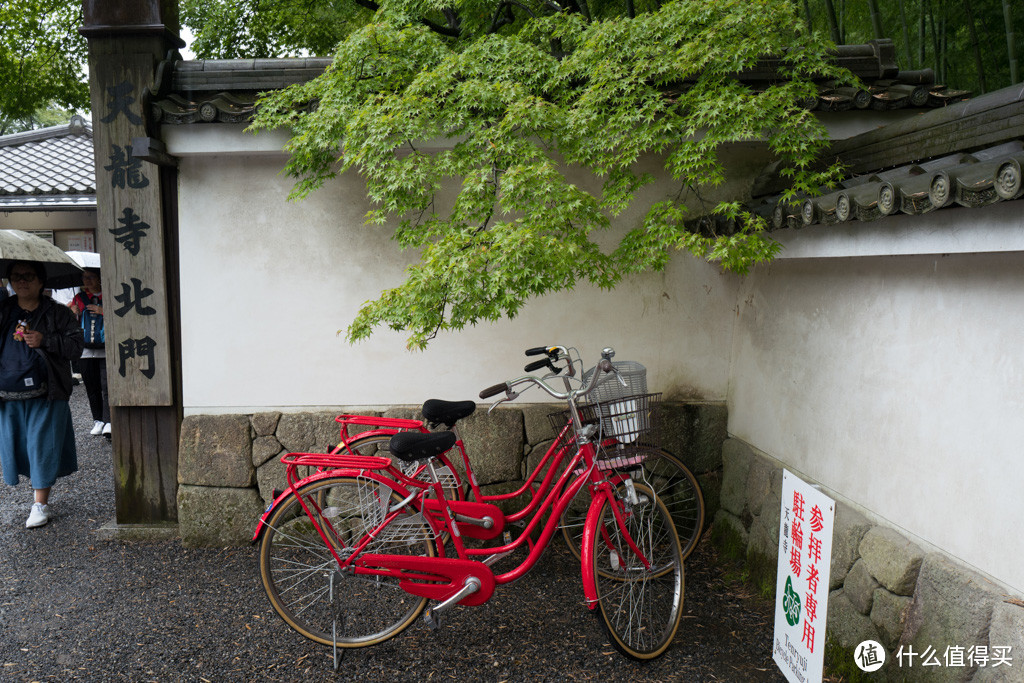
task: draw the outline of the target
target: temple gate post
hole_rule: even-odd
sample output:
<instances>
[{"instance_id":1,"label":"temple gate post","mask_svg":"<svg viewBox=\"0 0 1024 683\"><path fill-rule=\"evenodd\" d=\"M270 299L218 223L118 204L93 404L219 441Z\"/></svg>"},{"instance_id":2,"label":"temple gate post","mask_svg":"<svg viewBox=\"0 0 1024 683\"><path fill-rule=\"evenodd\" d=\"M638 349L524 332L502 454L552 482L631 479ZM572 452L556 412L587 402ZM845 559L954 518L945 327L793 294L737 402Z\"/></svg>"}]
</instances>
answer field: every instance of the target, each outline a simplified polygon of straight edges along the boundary
<instances>
[{"instance_id":1,"label":"temple gate post","mask_svg":"<svg viewBox=\"0 0 1024 683\"><path fill-rule=\"evenodd\" d=\"M159 153L160 146L148 103L160 86L160 63L180 48L177 0L84 0L82 33L89 40L89 63L97 196L97 244L101 255L106 335L105 339L111 418L117 525L158 525L176 522L178 440L182 416L177 235L177 172L172 160Z\"/></svg>"}]
</instances>

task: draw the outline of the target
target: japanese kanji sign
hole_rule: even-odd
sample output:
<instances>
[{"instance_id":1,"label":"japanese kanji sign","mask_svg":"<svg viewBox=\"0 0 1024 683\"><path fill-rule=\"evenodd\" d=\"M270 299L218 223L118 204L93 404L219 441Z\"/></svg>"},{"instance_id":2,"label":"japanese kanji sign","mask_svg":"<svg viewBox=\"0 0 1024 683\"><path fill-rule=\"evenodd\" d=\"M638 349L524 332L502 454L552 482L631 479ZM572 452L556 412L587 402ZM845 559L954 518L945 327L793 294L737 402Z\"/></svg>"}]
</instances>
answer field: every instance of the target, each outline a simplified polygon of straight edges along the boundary
<instances>
[{"instance_id":1,"label":"japanese kanji sign","mask_svg":"<svg viewBox=\"0 0 1024 683\"><path fill-rule=\"evenodd\" d=\"M782 491L773 657L781 671L791 683L820 683L822 678L828 594L835 502L788 471L784 471Z\"/></svg>"},{"instance_id":2,"label":"japanese kanji sign","mask_svg":"<svg viewBox=\"0 0 1024 683\"><path fill-rule=\"evenodd\" d=\"M106 321L110 404L117 406L164 406L173 404L166 263L162 200L158 168L132 156L132 138L146 136L145 88L152 78L152 56L144 54L95 55L99 87L93 87L94 135L97 175L97 238L103 258L103 290L110 293L111 303Z\"/></svg>"}]
</instances>

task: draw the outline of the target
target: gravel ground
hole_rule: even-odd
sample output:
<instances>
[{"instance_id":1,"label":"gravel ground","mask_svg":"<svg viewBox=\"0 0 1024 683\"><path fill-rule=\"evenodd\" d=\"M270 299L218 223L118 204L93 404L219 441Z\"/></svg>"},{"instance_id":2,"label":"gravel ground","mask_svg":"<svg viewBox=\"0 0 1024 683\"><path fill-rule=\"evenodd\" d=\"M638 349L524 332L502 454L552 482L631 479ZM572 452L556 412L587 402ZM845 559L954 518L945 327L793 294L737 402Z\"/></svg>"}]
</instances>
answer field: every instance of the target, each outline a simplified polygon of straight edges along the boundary
<instances>
[{"instance_id":1,"label":"gravel ground","mask_svg":"<svg viewBox=\"0 0 1024 683\"><path fill-rule=\"evenodd\" d=\"M404 681L463 679L478 681L729 681L763 683L785 681L771 660L772 606L748 594L743 586L726 580L711 547L704 541L687 563L685 614L675 641L663 658L643 664L627 660L610 646L598 621L583 606L577 563L563 545L555 543L533 571L513 586L499 587L489 604L447 612L440 631L431 631L420 621L385 645L348 652L335 674L330 649L314 644L289 629L270 607L259 580L256 548L186 549L178 542L124 543L99 540L95 530L114 517L114 503L110 446L105 439L87 434L92 423L81 386L71 400L77 434L80 472L57 482L51 498L52 522L43 528L24 528L32 493L26 482L0 493L0 681L311 681L353 679Z\"/></svg>"}]
</instances>

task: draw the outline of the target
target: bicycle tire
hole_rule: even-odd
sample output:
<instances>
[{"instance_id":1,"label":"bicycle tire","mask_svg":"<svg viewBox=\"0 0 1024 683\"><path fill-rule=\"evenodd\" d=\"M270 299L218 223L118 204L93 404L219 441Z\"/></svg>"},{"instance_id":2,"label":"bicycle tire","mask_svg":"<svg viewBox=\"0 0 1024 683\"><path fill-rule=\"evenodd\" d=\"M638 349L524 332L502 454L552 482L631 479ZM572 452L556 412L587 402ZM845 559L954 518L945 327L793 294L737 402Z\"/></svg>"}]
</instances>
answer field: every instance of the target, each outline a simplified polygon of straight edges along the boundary
<instances>
[{"instance_id":1,"label":"bicycle tire","mask_svg":"<svg viewBox=\"0 0 1024 683\"><path fill-rule=\"evenodd\" d=\"M400 495L379 481L365 477L332 477L308 483L282 502L267 520L260 547L261 579L274 610L298 633L318 643L346 648L364 647L380 643L402 632L424 609L428 600L402 591L396 579L360 576L337 571L337 562L314 527L298 498L302 496L340 553L367 530L381 521L384 507L400 500ZM382 530L402 533L382 533L365 548L365 552L436 556L434 534L430 525L418 513L404 513Z\"/></svg>"},{"instance_id":2,"label":"bicycle tire","mask_svg":"<svg viewBox=\"0 0 1024 683\"><path fill-rule=\"evenodd\" d=\"M418 464L410 464L393 457L390 451L390 439L393 434L379 435L358 436L349 441L347 445L343 442L339 443L335 450L340 453L346 453L350 452L355 455L374 455L391 459L394 465L406 475L411 477ZM462 480L446 454L441 454L435 457L443 465L438 471L444 485L445 495L451 500L461 500L465 499L462 489ZM429 481L426 471L418 478L424 481ZM444 473L444 467L450 471L450 475Z\"/></svg>"},{"instance_id":3,"label":"bicycle tire","mask_svg":"<svg viewBox=\"0 0 1024 683\"><path fill-rule=\"evenodd\" d=\"M645 485L634 482L638 503L626 505L625 528L651 565L647 569L628 545L607 498L602 501L593 540L592 557L598 607L594 611L608 634L614 647L630 659L649 660L662 655L672 642L681 620L684 595L684 571L679 540L667 509L662 501ZM619 486L616 496L624 496L626 486Z\"/></svg>"},{"instance_id":4,"label":"bicycle tire","mask_svg":"<svg viewBox=\"0 0 1024 683\"><path fill-rule=\"evenodd\" d=\"M665 450L642 447L629 449L622 458L624 465L614 469L625 473L651 487L666 506L674 522L684 560L691 554L701 536L705 517L704 501L700 487L694 475L679 459ZM590 500L589 491L584 486L563 513L560 521L563 535L571 552L580 560L583 528ZM614 456L608 461L615 462Z\"/></svg>"}]
</instances>

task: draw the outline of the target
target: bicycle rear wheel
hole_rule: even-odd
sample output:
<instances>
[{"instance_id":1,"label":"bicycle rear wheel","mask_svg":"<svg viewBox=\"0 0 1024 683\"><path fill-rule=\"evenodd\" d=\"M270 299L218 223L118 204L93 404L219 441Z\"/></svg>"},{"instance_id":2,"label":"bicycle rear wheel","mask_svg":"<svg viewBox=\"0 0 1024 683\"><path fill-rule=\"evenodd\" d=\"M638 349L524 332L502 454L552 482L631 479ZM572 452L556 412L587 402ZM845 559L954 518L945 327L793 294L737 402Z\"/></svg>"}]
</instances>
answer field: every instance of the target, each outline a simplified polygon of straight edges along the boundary
<instances>
[{"instance_id":1,"label":"bicycle rear wheel","mask_svg":"<svg viewBox=\"0 0 1024 683\"><path fill-rule=\"evenodd\" d=\"M340 556L344 558L351 548L382 522L387 508L402 498L385 484L365 477L332 477L307 484L281 503L267 520L260 548L260 565L262 581L273 608L291 627L304 636L322 644L351 648L375 645L396 635L409 626L425 607L427 599L406 594L399 586L396 579L355 575L339 571L337 562L299 501L300 495ZM434 533L431 527L418 512L404 512L376 535L364 552L426 556L436 556Z\"/></svg>"},{"instance_id":2,"label":"bicycle rear wheel","mask_svg":"<svg viewBox=\"0 0 1024 683\"><path fill-rule=\"evenodd\" d=\"M682 558L686 559L695 547L701 535L705 516L704 502L700 487L693 474L678 458L663 450L646 447L631 447L620 454L607 457L604 451L600 462L607 463L610 468L650 487L665 505L673 521L680 542ZM591 499L585 487L568 506L561 519L561 528L567 544L578 559L580 555L584 523Z\"/></svg>"},{"instance_id":3,"label":"bicycle rear wheel","mask_svg":"<svg viewBox=\"0 0 1024 683\"><path fill-rule=\"evenodd\" d=\"M679 540L667 508L649 487L639 482L633 482L637 501L629 502L626 486L620 486L616 494L624 506L624 528L651 566L646 567L630 547L607 498L602 501L593 540L593 569L598 606L595 610L616 649L632 659L647 660L663 654L673 639L680 623L684 593L684 572Z\"/></svg>"}]
</instances>

